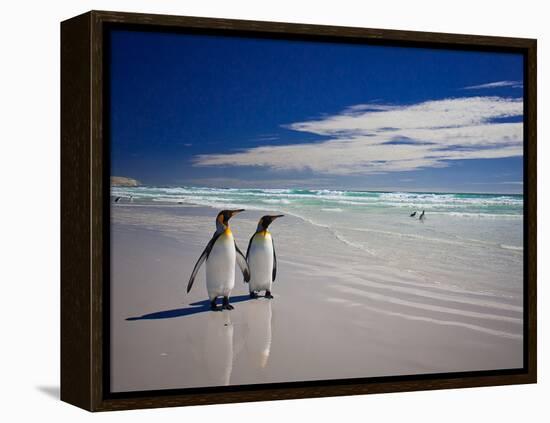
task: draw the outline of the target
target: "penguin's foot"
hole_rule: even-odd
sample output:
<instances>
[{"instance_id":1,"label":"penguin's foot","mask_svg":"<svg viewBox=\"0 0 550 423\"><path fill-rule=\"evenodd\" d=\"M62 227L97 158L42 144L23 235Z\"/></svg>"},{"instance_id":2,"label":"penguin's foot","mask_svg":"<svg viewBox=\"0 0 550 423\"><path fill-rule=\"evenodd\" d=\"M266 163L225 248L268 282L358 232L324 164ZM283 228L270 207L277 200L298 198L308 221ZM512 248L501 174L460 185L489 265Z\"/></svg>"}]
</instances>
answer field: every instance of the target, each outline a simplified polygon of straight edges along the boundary
<instances>
[{"instance_id":1,"label":"penguin's foot","mask_svg":"<svg viewBox=\"0 0 550 423\"><path fill-rule=\"evenodd\" d=\"M250 297L251 299L255 299L258 298L258 294L255 292L250 292Z\"/></svg>"},{"instance_id":2,"label":"penguin's foot","mask_svg":"<svg viewBox=\"0 0 550 423\"><path fill-rule=\"evenodd\" d=\"M235 309L234 308L230 303L229 305L229 298L227 297L225 297L223 298L222 309L231 310Z\"/></svg>"},{"instance_id":3,"label":"penguin's foot","mask_svg":"<svg viewBox=\"0 0 550 423\"><path fill-rule=\"evenodd\" d=\"M267 291L266 289L265 298L272 299L274 298L270 291L268 290Z\"/></svg>"},{"instance_id":4,"label":"penguin's foot","mask_svg":"<svg viewBox=\"0 0 550 423\"><path fill-rule=\"evenodd\" d=\"M215 299L210 302L210 310L213 311L220 311L221 309L217 307L216 303L216 299Z\"/></svg>"}]
</instances>

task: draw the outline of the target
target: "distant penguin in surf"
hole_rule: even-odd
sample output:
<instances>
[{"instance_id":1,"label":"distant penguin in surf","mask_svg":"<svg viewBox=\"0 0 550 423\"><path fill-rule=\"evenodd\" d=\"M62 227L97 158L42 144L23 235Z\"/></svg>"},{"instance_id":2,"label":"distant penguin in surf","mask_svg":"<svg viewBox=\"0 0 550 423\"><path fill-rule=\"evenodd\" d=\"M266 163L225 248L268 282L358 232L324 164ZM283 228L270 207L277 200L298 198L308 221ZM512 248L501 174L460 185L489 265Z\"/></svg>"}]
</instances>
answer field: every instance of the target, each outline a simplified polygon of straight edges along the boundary
<instances>
[{"instance_id":1,"label":"distant penguin in surf","mask_svg":"<svg viewBox=\"0 0 550 423\"><path fill-rule=\"evenodd\" d=\"M423 210L419 218L419 220L423 220L424 219L425 211Z\"/></svg>"},{"instance_id":2,"label":"distant penguin in surf","mask_svg":"<svg viewBox=\"0 0 550 423\"><path fill-rule=\"evenodd\" d=\"M133 203L133 200L134 198L131 194L129 198L131 200L129 201Z\"/></svg>"},{"instance_id":3,"label":"distant penguin in surf","mask_svg":"<svg viewBox=\"0 0 550 423\"><path fill-rule=\"evenodd\" d=\"M275 281L277 269L277 262L273 239L268 229L269 225L276 219L284 215L266 215L261 218L258 224L256 231L251 238L247 250L246 257L250 272L249 290L251 298L258 298L257 291L265 291L265 298L273 298L271 291L273 282Z\"/></svg>"},{"instance_id":4,"label":"distant penguin in surf","mask_svg":"<svg viewBox=\"0 0 550 423\"><path fill-rule=\"evenodd\" d=\"M219 296L223 297L222 309L230 310L234 308L229 302L229 296L234 286L235 278L235 263L238 264L246 282L250 281L250 275L248 266L245 257L238 247L229 226L229 219L236 214L245 210L239 209L237 210L223 210L217 215L216 222L216 231L199 258L193 269L187 288L188 294L191 289L198 271L205 260L206 262L206 283L210 304L211 310L218 310L216 304L216 300Z\"/></svg>"},{"instance_id":5,"label":"distant penguin in surf","mask_svg":"<svg viewBox=\"0 0 550 423\"><path fill-rule=\"evenodd\" d=\"M415 216L417 212L415 210L411 215L410 213L410 217L415 217Z\"/></svg>"},{"instance_id":6,"label":"distant penguin in surf","mask_svg":"<svg viewBox=\"0 0 550 423\"><path fill-rule=\"evenodd\" d=\"M122 197L119 196L115 198L114 202L117 203L121 200Z\"/></svg>"}]
</instances>

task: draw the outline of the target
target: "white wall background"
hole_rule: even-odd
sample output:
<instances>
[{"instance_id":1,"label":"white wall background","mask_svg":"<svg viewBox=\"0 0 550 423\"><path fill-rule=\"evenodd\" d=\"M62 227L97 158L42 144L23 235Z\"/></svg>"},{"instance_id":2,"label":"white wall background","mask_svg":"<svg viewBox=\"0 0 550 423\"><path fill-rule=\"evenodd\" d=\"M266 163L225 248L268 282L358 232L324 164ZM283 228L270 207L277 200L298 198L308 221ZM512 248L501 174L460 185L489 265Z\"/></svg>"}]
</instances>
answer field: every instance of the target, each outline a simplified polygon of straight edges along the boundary
<instances>
[{"instance_id":1,"label":"white wall background","mask_svg":"<svg viewBox=\"0 0 550 423\"><path fill-rule=\"evenodd\" d=\"M544 355L548 352L548 337L544 338L541 329L548 328L547 286L549 264L542 259L549 254L549 229L543 218L548 216L549 202L541 187L550 184L548 166L549 153L544 130L548 101L548 71L550 28L543 0L499 1L461 0L455 2L411 0L373 2L340 0L331 2L290 0L249 1L181 0L109 0L35 1L13 0L2 4L0 86L1 121L0 144L1 218L0 222L1 264L0 418L4 421L48 420L57 421L145 422L155 420L187 422L220 420L250 422L293 421L298 418L322 422L339 420L429 422L519 422L548 421L550 414L548 407L549 367ZM291 401L107 413L92 415L57 400L59 363L59 21L92 9L128 11L398 29L528 37L539 39L539 142L539 385L439 391Z\"/></svg>"}]
</instances>

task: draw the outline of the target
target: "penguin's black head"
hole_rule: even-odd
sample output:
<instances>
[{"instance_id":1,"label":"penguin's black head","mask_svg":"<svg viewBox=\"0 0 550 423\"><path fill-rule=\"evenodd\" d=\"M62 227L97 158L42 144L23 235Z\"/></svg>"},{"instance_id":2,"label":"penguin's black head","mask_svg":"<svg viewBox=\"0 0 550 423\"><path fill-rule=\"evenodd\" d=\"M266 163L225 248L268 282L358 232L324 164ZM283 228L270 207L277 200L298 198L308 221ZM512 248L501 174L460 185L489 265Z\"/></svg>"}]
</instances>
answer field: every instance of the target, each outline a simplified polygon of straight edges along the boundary
<instances>
[{"instance_id":1,"label":"penguin's black head","mask_svg":"<svg viewBox=\"0 0 550 423\"><path fill-rule=\"evenodd\" d=\"M228 226L230 218L236 214L241 212L245 210L243 209L237 209L233 210L224 210L220 212L217 216L216 221L217 224L222 224L220 225Z\"/></svg>"},{"instance_id":2,"label":"penguin's black head","mask_svg":"<svg viewBox=\"0 0 550 423\"><path fill-rule=\"evenodd\" d=\"M276 219L285 216L283 215L264 215L260 220L258 224L258 231L263 231L267 230L268 226Z\"/></svg>"}]
</instances>

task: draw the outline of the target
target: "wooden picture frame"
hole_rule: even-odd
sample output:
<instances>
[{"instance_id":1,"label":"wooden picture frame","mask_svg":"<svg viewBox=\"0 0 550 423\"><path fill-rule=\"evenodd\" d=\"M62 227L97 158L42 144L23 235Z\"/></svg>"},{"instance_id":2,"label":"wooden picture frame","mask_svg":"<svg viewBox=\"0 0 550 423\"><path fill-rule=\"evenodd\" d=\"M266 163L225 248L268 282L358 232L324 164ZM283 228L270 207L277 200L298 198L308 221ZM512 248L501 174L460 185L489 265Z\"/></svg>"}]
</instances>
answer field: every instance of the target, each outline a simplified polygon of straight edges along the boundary
<instances>
[{"instance_id":1,"label":"wooden picture frame","mask_svg":"<svg viewBox=\"0 0 550 423\"><path fill-rule=\"evenodd\" d=\"M280 23L97 11L91 11L61 23L61 400L90 411L97 411L301 398L534 383L537 375L536 286L536 95L536 40L513 38ZM109 266L109 216L106 212L109 196L109 157L106 139L109 129L106 95L105 56L108 49L107 36L109 28L138 28L148 31L193 31L226 35L239 34L255 37L294 38L335 42L490 51L509 51L523 54L524 61L524 365L521 369L367 378L330 381L298 382L275 384L111 394L107 382L109 373L108 346L109 317L108 276Z\"/></svg>"}]
</instances>

